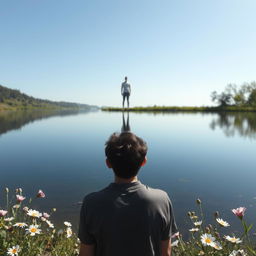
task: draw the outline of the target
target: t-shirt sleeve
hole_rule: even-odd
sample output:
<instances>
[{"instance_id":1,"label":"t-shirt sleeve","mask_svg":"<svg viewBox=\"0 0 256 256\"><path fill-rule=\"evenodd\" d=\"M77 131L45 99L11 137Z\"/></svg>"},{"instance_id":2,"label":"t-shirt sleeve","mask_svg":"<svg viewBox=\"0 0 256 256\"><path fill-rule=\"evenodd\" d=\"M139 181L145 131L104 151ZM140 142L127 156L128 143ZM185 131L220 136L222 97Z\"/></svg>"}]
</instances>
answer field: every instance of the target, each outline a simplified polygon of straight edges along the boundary
<instances>
[{"instance_id":1,"label":"t-shirt sleeve","mask_svg":"<svg viewBox=\"0 0 256 256\"><path fill-rule=\"evenodd\" d=\"M78 236L81 242L85 244L95 244L96 242L94 236L90 232L89 217L89 213L87 208L88 206L86 200L84 199L80 212L80 220L79 227Z\"/></svg>"},{"instance_id":2,"label":"t-shirt sleeve","mask_svg":"<svg viewBox=\"0 0 256 256\"><path fill-rule=\"evenodd\" d=\"M174 233L178 232L177 225L176 225L174 213L173 208L171 201L167 195L167 204L165 220L165 225L163 229L161 240L163 241L169 239Z\"/></svg>"}]
</instances>

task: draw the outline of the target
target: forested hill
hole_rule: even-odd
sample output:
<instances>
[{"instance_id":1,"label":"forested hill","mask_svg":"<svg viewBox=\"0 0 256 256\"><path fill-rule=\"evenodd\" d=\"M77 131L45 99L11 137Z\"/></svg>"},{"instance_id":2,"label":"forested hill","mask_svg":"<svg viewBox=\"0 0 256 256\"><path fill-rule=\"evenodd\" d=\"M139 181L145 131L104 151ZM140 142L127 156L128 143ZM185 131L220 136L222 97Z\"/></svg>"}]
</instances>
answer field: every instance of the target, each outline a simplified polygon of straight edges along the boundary
<instances>
[{"instance_id":1,"label":"forested hill","mask_svg":"<svg viewBox=\"0 0 256 256\"><path fill-rule=\"evenodd\" d=\"M91 108L96 109L98 107L85 104L72 103L68 102L60 102L47 100L39 99L32 97L20 92L19 90L10 89L1 85L0 86L0 110L6 110L11 109L9 110L24 109L30 109L34 108L45 109L53 109L59 108L68 109L79 109L83 110L88 109L88 110L93 109Z\"/></svg>"}]
</instances>

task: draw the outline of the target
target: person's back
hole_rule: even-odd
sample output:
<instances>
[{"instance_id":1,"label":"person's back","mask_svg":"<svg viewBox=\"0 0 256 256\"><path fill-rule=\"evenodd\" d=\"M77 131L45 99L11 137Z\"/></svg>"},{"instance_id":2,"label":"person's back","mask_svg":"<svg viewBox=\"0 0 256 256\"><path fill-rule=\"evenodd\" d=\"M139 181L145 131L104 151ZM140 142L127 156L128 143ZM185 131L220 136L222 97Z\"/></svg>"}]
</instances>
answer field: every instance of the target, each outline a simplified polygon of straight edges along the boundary
<instances>
[{"instance_id":1,"label":"person's back","mask_svg":"<svg viewBox=\"0 0 256 256\"><path fill-rule=\"evenodd\" d=\"M113 183L101 191L90 194L84 199L84 207L83 212L86 213L86 219L84 215L81 219L87 221L81 224L87 226L87 232L80 231L80 238L83 243L95 243L97 246L95 255L100 256L102 255L107 256L132 256L139 256L144 255L151 256L161 256L161 240L167 240L171 235L170 231L176 232L174 219L170 220L167 218L172 215L172 209L170 201L167 195L164 191L150 188L142 184L139 181L126 184L119 184Z\"/></svg>"},{"instance_id":2,"label":"person's back","mask_svg":"<svg viewBox=\"0 0 256 256\"><path fill-rule=\"evenodd\" d=\"M131 87L129 83L126 82L128 81L124 81L122 84L122 94L126 93L130 94L131 90Z\"/></svg>"},{"instance_id":3,"label":"person's back","mask_svg":"<svg viewBox=\"0 0 256 256\"><path fill-rule=\"evenodd\" d=\"M113 163L114 167L107 161L108 166L114 169L116 177L114 182L101 191L89 194L85 197L81 211L79 233L79 237L82 243L80 255L85 256L89 255L102 256L154 256L171 255L166 252L170 249L170 238L173 233L177 232L171 202L168 196L164 191L146 186L137 180L135 173L132 173L133 165L136 161L130 162L127 168L127 163L123 166L122 170L117 167L129 160L132 154L136 158L135 153L141 158L140 167L145 163L145 156L147 149L142 140L136 146L133 141L140 138L131 133L124 133L120 135L112 135L107 143L106 152L107 157ZM164 241L168 248L163 248L162 244ZM121 154L121 161L117 161Z\"/></svg>"},{"instance_id":4,"label":"person's back","mask_svg":"<svg viewBox=\"0 0 256 256\"><path fill-rule=\"evenodd\" d=\"M123 97L123 109L124 107L125 99L127 99L127 105L129 109L129 99L131 92L131 87L129 83L127 82L128 78L126 77L125 76L125 81L122 83L121 88L121 93Z\"/></svg>"}]
</instances>

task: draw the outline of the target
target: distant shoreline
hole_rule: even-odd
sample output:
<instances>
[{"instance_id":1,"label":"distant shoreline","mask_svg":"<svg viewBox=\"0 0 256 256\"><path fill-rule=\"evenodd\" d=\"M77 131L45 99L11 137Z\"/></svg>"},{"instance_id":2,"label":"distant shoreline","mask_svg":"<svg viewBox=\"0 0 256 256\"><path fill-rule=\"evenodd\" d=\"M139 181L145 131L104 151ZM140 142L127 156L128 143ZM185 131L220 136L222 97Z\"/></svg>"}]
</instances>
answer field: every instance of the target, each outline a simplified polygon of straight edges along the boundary
<instances>
[{"instance_id":1,"label":"distant shoreline","mask_svg":"<svg viewBox=\"0 0 256 256\"><path fill-rule=\"evenodd\" d=\"M82 110L80 111L85 110L85 108L75 107L70 107L52 106L42 106L34 107L30 106L26 107L16 107L18 106L13 107L8 105L4 105L0 104L0 112L9 111L20 111L37 110Z\"/></svg>"},{"instance_id":2,"label":"distant shoreline","mask_svg":"<svg viewBox=\"0 0 256 256\"><path fill-rule=\"evenodd\" d=\"M102 111L117 112L123 111L140 112L256 112L256 107L240 107L236 106L216 107L189 107L165 106L154 106L150 107L133 107L128 109L128 108L108 107L102 107L101 109Z\"/></svg>"}]
</instances>

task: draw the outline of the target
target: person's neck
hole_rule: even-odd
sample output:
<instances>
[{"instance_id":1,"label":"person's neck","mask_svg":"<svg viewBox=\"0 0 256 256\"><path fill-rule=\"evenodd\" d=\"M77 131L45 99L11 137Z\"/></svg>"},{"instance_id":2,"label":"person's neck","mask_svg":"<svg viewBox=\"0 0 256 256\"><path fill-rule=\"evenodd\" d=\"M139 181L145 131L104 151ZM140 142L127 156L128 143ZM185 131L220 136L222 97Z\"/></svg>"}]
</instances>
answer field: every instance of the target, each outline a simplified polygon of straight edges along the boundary
<instances>
[{"instance_id":1,"label":"person's neck","mask_svg":"<svg viewBox=\"0 0 256 256\"><path fill-rule=\"evenodd\" d=\"M132 177L128 179L126 179L119 177L115 176L115 180L114 178L115 183L119 184L124 183L131 183L139 181L138 180L137 176Z\"/></svg>"}]
</instances>

